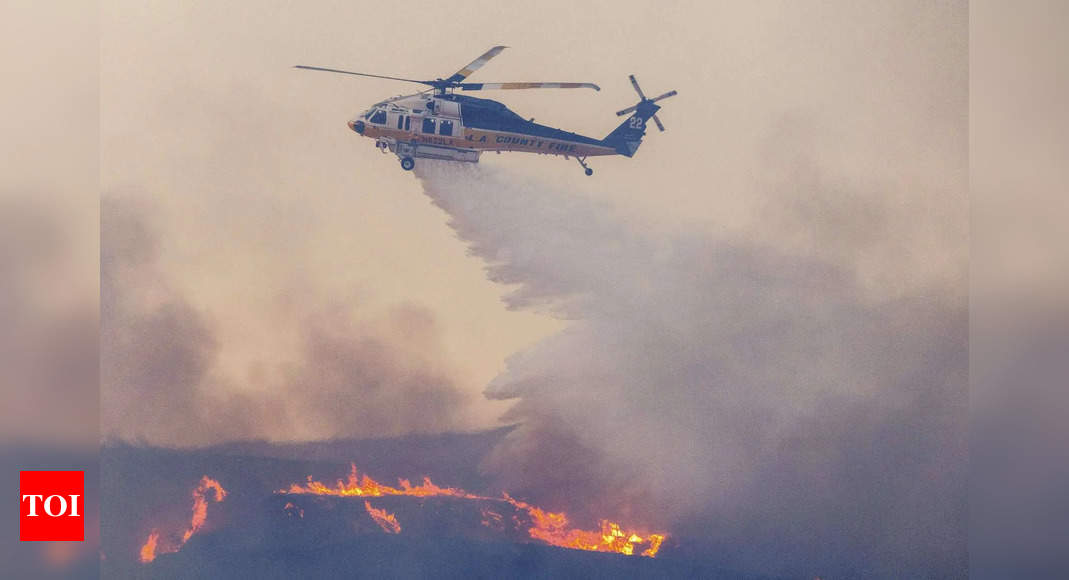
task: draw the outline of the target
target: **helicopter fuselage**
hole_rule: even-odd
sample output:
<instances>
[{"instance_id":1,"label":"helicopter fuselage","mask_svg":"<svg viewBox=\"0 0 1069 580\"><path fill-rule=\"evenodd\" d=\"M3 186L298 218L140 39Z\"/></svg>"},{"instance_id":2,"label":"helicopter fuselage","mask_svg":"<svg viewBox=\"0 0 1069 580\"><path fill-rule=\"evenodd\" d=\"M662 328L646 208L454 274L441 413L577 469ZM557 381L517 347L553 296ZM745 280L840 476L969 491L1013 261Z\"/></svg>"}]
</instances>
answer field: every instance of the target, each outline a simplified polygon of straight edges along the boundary
<instances>
[{"instance_id":1,"label":"helicopter fuselage","mask_svg":"<svg viewBox=\"0 0 1069 580\"><path fill-rule=\"evenodd\" d=\"M405 157L437 158L458 161L476 162L483 151L511 151L575 157L581 159L590 156L614 155L620 152L600 140L538 124L524 119L497 101L447 93L435 95L421 94L399 97L378 103L348 123L350 128L362 136L373 139L381 150L395 152L403 161Z\"/></svg>"}]
</instances>

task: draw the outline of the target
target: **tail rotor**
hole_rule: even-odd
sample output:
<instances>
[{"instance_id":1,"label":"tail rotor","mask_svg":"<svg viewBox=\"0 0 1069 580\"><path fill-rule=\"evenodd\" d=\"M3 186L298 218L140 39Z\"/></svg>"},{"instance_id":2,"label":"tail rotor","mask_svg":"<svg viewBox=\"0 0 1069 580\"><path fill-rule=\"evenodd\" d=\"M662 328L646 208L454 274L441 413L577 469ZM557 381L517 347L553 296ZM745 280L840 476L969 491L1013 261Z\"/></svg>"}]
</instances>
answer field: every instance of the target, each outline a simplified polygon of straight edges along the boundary
<instances>
[{"instance_id":1,"label":"tail rotor","mask_svg":"<svg viewBox=\"0 0 1069 580\"><path fill-rule=\"evenodd\" d=\"M647 98L636 80L634 75L629 75L629 79L640 98L640 102L632 106L619 111L615 114L618 116L623 116L633 112L646 105L650 105L678 94L676 90L670 91L651 99ZM654 112L652 118L659 130L663 132L665 128L663 124Z\"/></svg>"}]
</instances>

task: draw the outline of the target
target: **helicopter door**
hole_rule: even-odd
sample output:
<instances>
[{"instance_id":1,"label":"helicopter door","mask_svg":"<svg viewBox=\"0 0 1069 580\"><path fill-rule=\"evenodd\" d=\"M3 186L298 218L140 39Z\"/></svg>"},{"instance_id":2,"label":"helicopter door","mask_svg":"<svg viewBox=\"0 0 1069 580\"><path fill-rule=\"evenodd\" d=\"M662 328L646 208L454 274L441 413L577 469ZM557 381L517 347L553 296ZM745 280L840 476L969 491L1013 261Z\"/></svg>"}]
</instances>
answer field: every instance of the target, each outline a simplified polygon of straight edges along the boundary
<instances>
[{"instance_id":1,"label":"helicopter door","mask_svg":"<svg viewBox=\"0 0 1069 580\"><path fill-rule=\"evenodd\" d=\"M461 116L460 112L461 108L459 103L451 101L442 100L438 102L437 110L438 114L446 118L439 120L439 134L447 137L463 135Z\"/></svg>"}]
</instances>

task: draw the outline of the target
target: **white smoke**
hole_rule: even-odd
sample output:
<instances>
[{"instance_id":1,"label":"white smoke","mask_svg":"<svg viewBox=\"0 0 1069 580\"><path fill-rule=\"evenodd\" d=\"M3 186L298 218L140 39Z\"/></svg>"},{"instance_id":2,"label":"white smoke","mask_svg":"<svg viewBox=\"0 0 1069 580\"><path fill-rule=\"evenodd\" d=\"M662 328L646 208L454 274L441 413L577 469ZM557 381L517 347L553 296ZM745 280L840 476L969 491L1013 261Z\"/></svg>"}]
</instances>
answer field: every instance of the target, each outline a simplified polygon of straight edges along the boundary
<instances>
[{"instance_id":1,"label":"white smoke","mask_svg":"<svg viewBox=\"0 0 1069 580\"><path fill-rule=\"evenodd\" d=\"M429 198L449 214L451 226L485 264L489 279L515 287L505 299L511 308L541 310L571 321L565 330L510 358L506 370L485 389L488 397L516 400L508 418L521 424L484 464L502 485L557 507L591 513L604 508L638 516L701 540L695 550L724 549L725 563L777 571L822 570L883 575L934 570L954 577L965 562L960 477L964 459L965 310L934 292L878 301L866 297L849 266L785 253L737 238L717 238L700 230L665 232L624 218L590 198L486 166L459 166L421 162L416 172Z\"/></svg>"}]
</instances>

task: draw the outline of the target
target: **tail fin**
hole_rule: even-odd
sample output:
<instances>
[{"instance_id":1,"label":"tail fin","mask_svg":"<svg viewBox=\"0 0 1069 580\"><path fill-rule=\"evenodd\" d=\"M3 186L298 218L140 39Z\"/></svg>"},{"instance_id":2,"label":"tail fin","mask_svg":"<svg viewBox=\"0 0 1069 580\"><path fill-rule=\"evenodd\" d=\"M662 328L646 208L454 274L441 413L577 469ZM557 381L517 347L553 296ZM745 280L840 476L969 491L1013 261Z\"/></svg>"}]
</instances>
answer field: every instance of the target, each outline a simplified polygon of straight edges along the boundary
<instances>
[{"instance_id":1,"label":"tail fin","mask_svg":"<svg viewBox=\"0 0 1069 580\"><path fill-rule=\"evenodd\" d=\"M648 120L652 118L660 131L664 131L664 126L656 115L657 111L661 108L656 102L676 95L677 91L673 90L651 99L645 96L633 75L629 75L629 79L640 98L640 103L617 112L618 117L629 113L633 114L603 140L604 144L615 149L619 154L629 157L634 155L641 143Z\"/></svg>"},{"instance_id":2,"label":"tail fin","mask_svg":"<svg viewBox=\"0 0 1069 580\"><path fill-rule=\"evenodd\" d=\"M618 153L627 157L632 157L638 149L645 134L646 123L660 107L651 103L648 107L639 106L632 115L602 140L606 145L615 149Z\"/></svg>"}]
</instances>

